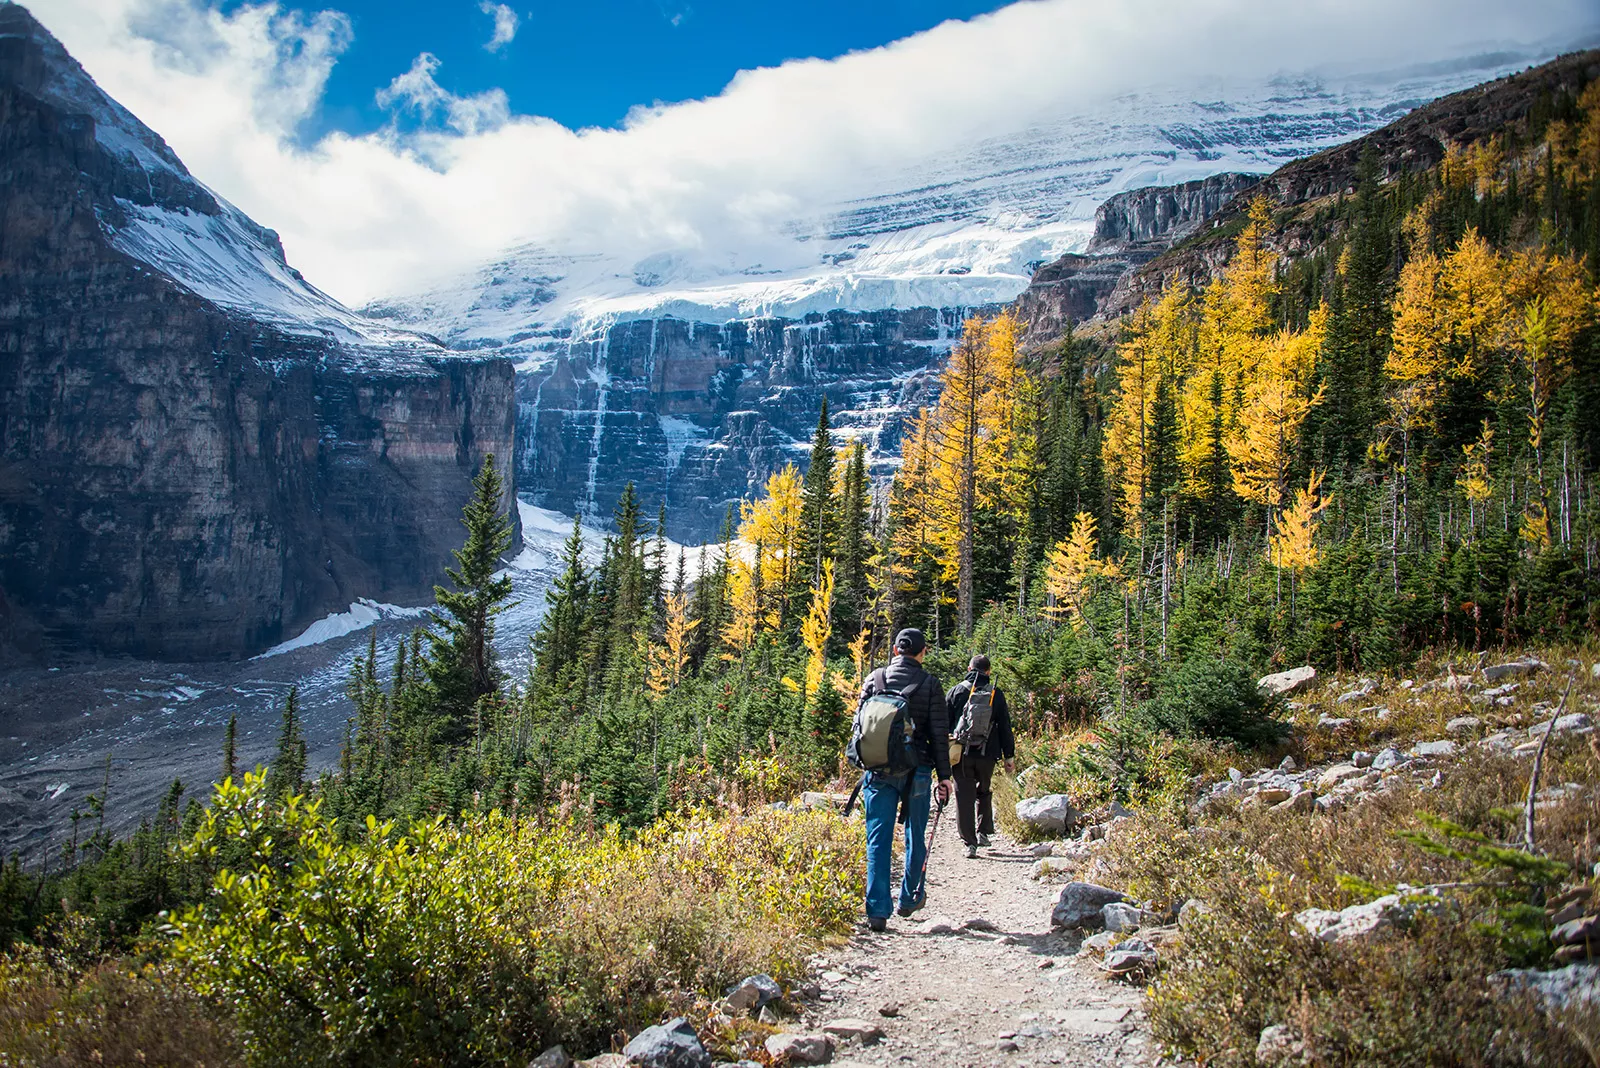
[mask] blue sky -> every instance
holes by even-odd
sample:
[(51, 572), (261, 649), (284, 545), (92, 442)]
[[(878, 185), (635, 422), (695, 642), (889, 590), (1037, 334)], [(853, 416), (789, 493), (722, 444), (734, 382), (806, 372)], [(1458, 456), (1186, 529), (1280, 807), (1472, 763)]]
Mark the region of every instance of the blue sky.
[[(488, 50), (496, 20), (475, 0), (331, 0), (351, 21), (354, 39), (333, 70), (320, 113), (304, 132), (313, 137), (332, 128), (360, 134), (386, 123), (388, 114), (374, 103), (375, 93), (409, 68), (417, 54), (429, 51), (441, 61), (436, 78), (447, 91), (464, 96), (497, 87), (506, 91), (512, 113), (543, 115), (571, 127), (617, 125), (633, 106), (711, 96), (721, 91), (738, 70), (777, 65), (795, 57), (831, 59), (849, 51), (879, 46), (955, 18), (963, 19), (1004, 6), (999, 0), (587, 0), (553, 3), (546, 0), (506, 0), (518, 19), (515, 38), (493, 51)], [(224, 11), (243, 6), (235, 0)]]

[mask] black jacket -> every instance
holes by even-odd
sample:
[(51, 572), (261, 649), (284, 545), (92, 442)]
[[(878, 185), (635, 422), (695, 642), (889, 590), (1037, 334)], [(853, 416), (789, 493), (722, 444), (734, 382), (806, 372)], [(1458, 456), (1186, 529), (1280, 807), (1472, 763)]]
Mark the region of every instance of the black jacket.
[[(994, 691), (991, 728), (983, 746), (974, 756), (986, 759), (1013, 759), (1015, 755), (1014, 737), (1011, 719), (1003, 692), (997, 686)], [(990, 676), (971, 672), (950, 690), (946, 699), (947, 711), (947, 721), (953, 729), (964, 709), (974, 685), (990, 684)]]
[(915, 727), (914, 742), (919, 765), (936, 768), (940, 781), (951, 777), (949, 758), (949, 724), (943, 690), (940, 681), (911, 657), (895, 656), (887, 666), (873, 671), (864, 683), (860, 696), (861, 701), (874, 694), (894, 690), (904, 697)]

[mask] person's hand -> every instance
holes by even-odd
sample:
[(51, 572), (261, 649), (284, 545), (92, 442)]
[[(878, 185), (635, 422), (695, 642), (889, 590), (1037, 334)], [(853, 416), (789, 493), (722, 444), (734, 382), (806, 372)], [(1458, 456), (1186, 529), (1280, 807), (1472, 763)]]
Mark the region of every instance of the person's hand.
[(1008, 774), (1015, 774), (1016, 770), (1016, 764), (1014, 759), (1006, 759), (1004, 762), (1004, 768)]
[(942, 804), (948, 802), (953, 792), (953, 779), (944, 779), (937, 784), (936, 793), (938, 801)]

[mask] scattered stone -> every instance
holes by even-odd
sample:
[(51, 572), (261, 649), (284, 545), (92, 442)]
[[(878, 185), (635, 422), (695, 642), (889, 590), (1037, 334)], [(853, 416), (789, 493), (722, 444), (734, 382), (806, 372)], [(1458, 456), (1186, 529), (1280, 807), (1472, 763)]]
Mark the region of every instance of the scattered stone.
[(665, 1024), (652, 1026), (639, 1033), (624, 1047), (623, 1054), (629, 1063), (646, 1068), (711, 1068), (712, 1058), (685, 1017), (676, 1017)]
[(1482, 691), (1480, 696), (1492, 699), (1498, 699), (1512, 694), (1522, 684), (1513, 682), (1514, 683), (1508, 683)]
[[(1552, 733), (1558, 735), (1562, 734), (1580, 732), (1592, 727), (1592, 721), (1587, 714), (1580, 712), (1574, 712), (1559, 717), (1555, 719)], [(1546, 720), (1535, 724), (1530, 730), (1530, 739), (1541, 740), (1546, 729), (1550, 727), (1550, 721)]]
[(1420, 757), (1444, 757), (1454, 755), (1457, 751), (1457, 743), (1451, 740), (1435, 740), (1417, 743), (1413, 748), (1413, 755)]
[(735, 986), (728, 994), (725, 1003), (729, 1010), (735, 1012), (757, 1012), (769, 1002), (782, 997), (782, 988), (770, 976), (763, 974), (748, 977)]
[(1043, 858), (1052, 856), (1054, 847), (1054, 843), (1047, 841), (1033, 844), (1028, 850), (1031, 855), (1037, 858)]
[(1530, 675), (1547, 669), (1548, 665), (1535, 658), (1527, 658), (1495, 665), (1483, 668), (1483, 676), (1489, 681), (1494, 682), (1504, 678), (1522, 675)]
[(824, 1033), (805, 1034), (801, 1033), (779, 1033), (766, 1038), (765, 1048), (771, 1059), (789, 1064), (804, 1065), (828, 1063), (832, 1058), (835, 1042), (832, 1036)]
[(1102, 924), (1105, 930), (1112, 932), (1120, 932), (1136, 930), (1141, 924), (1142, 912), (1137, 906), (1124, 902), (1112, 902), (1102, 907)]
[(595, 1057), (576, 1062), (575, 1068), (629, 1068), (630, 1062), (625, 1055), (614, 1053), (605, 1053)]
[(959, 926), (960, 931), (967, 931), (989, 933), (999, 932), (999, 926), (986, 917), (978, 916), (966, 919)]
[(826, 1022), (821, 1026), (824, 1032), (842, 1041), (857, 1042), (864, 1045), (875, 1044), (886, 1036), (883, 1027), (865, 1020), (854, 1018), (841, 1018)]
[(1510, 991), (1526, 992), (1538, 1000), (1547, 1012), (1554, 1014), (1585, 1006), (1593, 1010), (1600, 1010), (1600, 964), (1588, 963), (1577, 963), (1551, 971), (1540, 971), (1533, 969), (1516, 969), (1497, 972), (1489, 977), (1491, 984)]
[(1600, 679), (1600, 662), (1596, 662), (1591, 668), (1591, 678)]
[(1588, 915), (1562, 923), (1551, 932), (1551, 942), (1558, 946), (1600, 943), (1600, 916)]
[(893, 1018), (898, 1017), (901, 1011), (901, 1007), (899, 1003), (890, 1001), (880, 1005), (877, 1010), (880, 1016), (887, 1018)]
[(1308, 814), (1316, 810), (1317, 794), (1312, 790), (1301, 790), (1288, 799), (1274, 806), (1275, 810), (1304, 814)]
[(1017, 818), (1024, 823), (1041, 830), (1058, 834), (1064, 833), (1079, 820), (1080, 814), (1072, 804), (1070, 798), (1062, 794), (1052, 794), (1044, 797), (1028, 799), (1017, 802), (1015, 809)]
[(1323, 716), (1317, 722), (1317, 728), (1336, 733), (1350, 728), (1354, 722), (1352, 719)]
[(1272, 695), (1285, 696), (1305, 689), (1317, 676), (1315, 668), (1308, 665), (1265, 676), (1258, 681), (1259, 688)]
[(558, 1044), (549, 1048), (529, 1062), (528, 1068), (572, 1068), (574, 1062), (563, 1046)]
[(1298, 770), (1298, 764), (1292, 755), (1286, 755), (1279, 765), (1279, 769), (1286, 772), (1293, 772)]
[(1019, 1047), (1014, 1039), (1001, 1039), (996, 1042), (995, 1046), (996, 1052), (1007, 1053), (1014, 1053), (1019, 1051)]
[(1256, 1061), (1263, 1065), (1272, 1066), (1296, 1064), (1303, 1059), (1305, 1052), (1305, 1044), (1288, 1026), (1279, 1024), (1266, 1027), (1260, 1032), (1255, 1053)]
[(1476, 716), (1462, 716), (1454, 718), (1447, 722), (1446, 727), (1447, 733), (1458, 735), (1478, 733), (1482, 726), (1482, 721)]
[(1347, 779), (1354, 778), (1362, 774), (1362, 769), (1352, 764), (1337, 764), (1324, 771), (1318, 779), (1317, 783), (1318, 789), (1326, 791), (1331, 789)]
[(1371, 766), (1373, 770), (1381, 771), (1390, 770), (1403, 764), (1405, 759), (1399, 750), (1393, 747), (1385, 747), (1373, 759)]
[(1085, 882), (1071, 882), (1062, 888), (1059, 898), (1052, 911), (1051, 921), (1054, 926), (1072, 929), (1098, 929), (1103, 921), (1102, 909), (1105, 905), (1126, 900), (1124, 895), (1108, 888)]
[(1234, 767), (1229, 767), (1227, 772), (1232, 783), (1237, 786), (1242, 782), (1244, 777), (1241, 771)]
[(1047, 970), (1053, 968), (1055, 965), (1055, 961), (1050, 958), (1044, 958), (1037, 962), (1036, 968), (1040, 970)]
[(770, 1004), (762, 1007), (756, 1017), (759, 1022), (772, 1026), (776, 1026), (781, 1022), (779, 1017)]
[(923, 933), (929, 935), (945, 935), (958, 933), (958, 926), (955, 920), (945, 915), (937, 914), (927, 918)]
[(1316, 800), (1315, 805), (1318, 812), (1329, 815), (1339, 812), (1344, 808), (1344, 800), (1338, 796), (1329, 794), (1320, 796)]
[(1184, 902), (1178, 911), (1177, 922), (1179, 928), (1187, 930), (1193, 927), (1200, 919), (1213, 913), (1214, 908), (1198, 898), (1190, 898)]
[(1385, 722), (1392, 718), (1394, 714), (1392, 710), (1386, 707), (1379, 707), (1372, 710), (1372, 713), (1379, 722)]
[(1287, 800), (1292, 796), (1292, 791), (1288, 787), (1273, 785), (1275, 786), (1264, 786), (1257, 791), (1254, 796), (1262, 805), (1274, 805)]
[(1363, 941), (1370, 940), (1396, 927), (1403, 927), (1420, 912), (1439, 912), (1443, 902), (1435, 896), (1413, 891), (1386, 895), (1368, 903), (1351, 906), (1339, 911), (1314, 908), (1296, 914), (1295, 919), (1302, 929), (1320, 941), (1329, 942)]
[(1352, 755), (1350, 763), (1358, 768), (1365, 769), (1372, 767), (1375, 757), (1373, 753), (1366, 751), (1354, 751)]

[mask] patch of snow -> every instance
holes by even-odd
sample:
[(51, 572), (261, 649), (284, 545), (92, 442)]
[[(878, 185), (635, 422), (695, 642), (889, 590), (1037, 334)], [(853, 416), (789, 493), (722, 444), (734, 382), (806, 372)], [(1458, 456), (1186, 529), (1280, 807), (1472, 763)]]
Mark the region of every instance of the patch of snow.
[(70, 782), (59, 782), (57, 783), (47, 784), (45, 788), (45, 796), (46, 800), (55, 800), (71, 788)]
[(363, 598), (352, 603), (348, 611), (331, 614), (311, 624), (298, 636), (271, 648), (251, 659), (263, 659), (332, 640), (372, 626), (383, 618), (413, 618), (427, 616), (432, 606), (404, 607)]
[(706, 441), (710, 436), (710, 432), (689, 420), (670, 416), (659, 416), (659, 423), (668, 445), (666, 469), (669, 473), (676, 470), (685, 452), (689, 445)]

